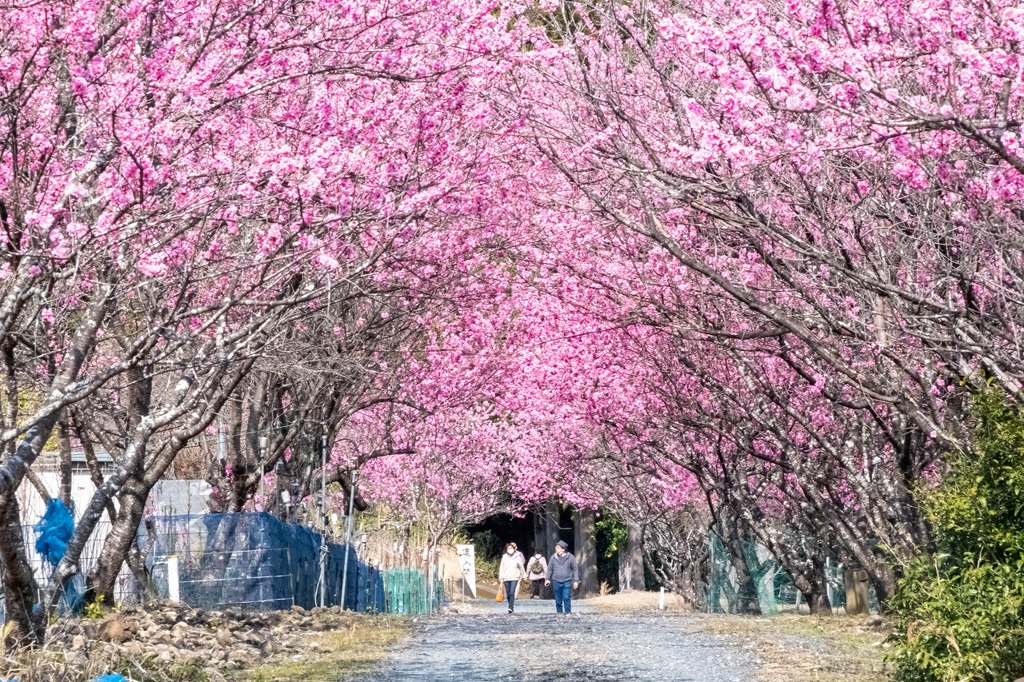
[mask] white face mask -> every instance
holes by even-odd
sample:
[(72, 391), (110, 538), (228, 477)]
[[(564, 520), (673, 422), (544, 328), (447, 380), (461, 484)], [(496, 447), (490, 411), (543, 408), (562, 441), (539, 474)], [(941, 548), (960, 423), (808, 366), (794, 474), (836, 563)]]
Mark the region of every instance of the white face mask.
[(514, 549), (510, 548), (507, 550), (507, 554), (509, 555), (513, 555), (514, 553)]

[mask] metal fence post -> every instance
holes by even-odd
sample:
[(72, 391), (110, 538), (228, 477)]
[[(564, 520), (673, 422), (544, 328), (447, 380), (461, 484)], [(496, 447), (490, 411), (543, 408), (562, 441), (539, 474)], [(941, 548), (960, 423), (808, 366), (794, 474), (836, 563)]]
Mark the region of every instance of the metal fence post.
[(176, 554), (169, 554), (166, 558), (168, 585), (168, 599), (173, 602), (180, 602), (180, 592), (179, 569), (178, 558)]

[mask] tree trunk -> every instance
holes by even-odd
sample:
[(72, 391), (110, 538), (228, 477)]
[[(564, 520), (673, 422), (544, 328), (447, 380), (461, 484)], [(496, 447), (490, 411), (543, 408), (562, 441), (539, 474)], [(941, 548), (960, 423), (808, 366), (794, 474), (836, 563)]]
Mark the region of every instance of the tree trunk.
[(590, 509), (581, 509), (576, 512), (575, 524), (575, 555), (578, 563), (580, 576), (579, 595), (584, 598), (595, 595), (599, 592), (595, 528), (595, 511)]
[(33, 571), (26, 558), (19, 506), (14, 492), (0, 496), (0, 558), (3, 568), (3, 585), (7, 620), (15, 625), (5, 640), (5, 646), (41, 645), (45, 632), (45, 623), (42, 610), (34, 608), (37, 602), (38, 588)]
[(95, 566), (87, 582), (95, 600), (102, 597), (106, 604), (114, 604), (116, 582), (122, 566), (135, 545), (139, 526), (145, 514), (145, 505), (150, 488), (134, 474), (125, 483), (118, 497), (119, 507), (116, 519), (104, 542), (102, 550)]
[[(80, 441), (90, 475), (91, 481), (97, 489), (103, 484), (104, 479), (91, 438), (77, 420), (74, 411), (69, 411), (68, 428), (74, 432)], [(152, 592), (148, 571), (145, 566), (144, 555), (139, 549), (137, 542), (128, 555), (127, 561), (139, 588), (145, 596), (150, 596)], [(117, 509), (111, 500), (105, 508), (112, 525), (117, 522)]]
[(619, 591), (637, 590), (642, 591), (646, 589), (644, 569), (644, 559), (642, 542), (643, 532), (636, 524), (627, 522), (627, 542), (625, 546), (619, 548)]
[(828, 595), (827, 586), (822, 575), (809, 575), (803, 572), (789, 572), (795, 586), (807, 602), (811, 615), (832, 615), (833, 611)]
[(532, 513), (533, 529), (533, 551), (539, 551), (546, 559), (553, 552), (553, 548), (548, 545), (546, 532), (544, 515), (539, 512)]
[(59, 498), (64, 504), (67, 509), (72, 510), (72, 448), (69, 421), (67, 415), (68, 409), (62, 411), (57, 425), (60, 457), (59, 468)]
[(549, 549), (548, 558), (554, 551), (554, 547), (561, 538), (560, 533), (560, 526), (561, 506), (557, 501), (551, 500), (546, 505), (544, 517), (547, 540), (547, 545)]
[[(729, 554), (736, 579), (736, 586), (734, 597), (730, 599), (730, 609), (733, 613), (749, 615), (761, 615), (762, 612), (752, 573), (747, 563), (743, 545), (746, 540), (741, 537), (735, 521), (729, 520), (722, 524), (724, 531), (721, 538)], [(721, 516), (727, 517), (728, 513)]]
[(26, 472), (25, 477), (35, 489), (44, 502), (44, 505), (48, 505), (52, 498), (45, 484), (35, 471), (30, 468)]
[(243, 428), (243, 403), (240, 395), (232, 395), (226, 401), (220, 415), (220, 427), (223, 431), (224, 452), (225, 460), (222, 464), (222, 468), (230, 466), (231, 472), (227, 510), (233, 512), (241, 512), (249, 498), (249, 490), (247, 484), (250, 477), (250, 465), (246, 456), (245, 441), (242, 436)]

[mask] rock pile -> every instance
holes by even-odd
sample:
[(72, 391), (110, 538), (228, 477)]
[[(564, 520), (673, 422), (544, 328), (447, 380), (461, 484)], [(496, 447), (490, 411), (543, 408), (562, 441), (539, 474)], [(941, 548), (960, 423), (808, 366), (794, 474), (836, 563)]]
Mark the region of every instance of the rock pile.
[(274, 657), (300, 657), (318, 651), (320, 646), (309, 634), (343, 627), (351, 618), (351, 614), (343, 614), (334, 609), (314, 609), (309, 611), (297, 606), (285, 611), (246, 612), (238, 609), (202, 610), (171, 602), (157, 602), (113, 612), (102, 619), (67, 619), (51, 629), (49, 647), (64, 650), (69, 658), (95, 658), (98, 654), (108, 658), (152, 659), (159, 663), (191, 663), (224, 671), (248, 668)]

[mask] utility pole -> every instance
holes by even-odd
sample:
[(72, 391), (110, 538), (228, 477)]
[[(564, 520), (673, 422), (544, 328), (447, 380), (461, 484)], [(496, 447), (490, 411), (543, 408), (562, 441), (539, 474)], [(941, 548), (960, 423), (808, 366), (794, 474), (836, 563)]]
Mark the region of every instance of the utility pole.
[(259, 476), (259, 492), (261, 503), (263, 509), (257, 509), (257, 511), (264, 511), (267, 506), (265, 494), (265, 465), (266, 451), (268, 440), (267, 436), (259, 436)]
[(349, 498), (347, 526), (345, 539), (346, 547), (345, 545), (344, 563), (342, 577), (342, 584), (339, 610), (344, 612), (347, 586), (348, 571), (353, 529), (354, 500), (355, 498), (358, 475), (358, 469), (354, 469), (351, 474), (351, 479), (349, 489)]
[(324, 432), (321, 441), (321, 478), (320, 505), (321, 539), (319, 559), (319, 599), (321, 608), (326, 606), (326, 579), (327, 545), (326, 533), (327, 529), (326, 516), (326, 475), (327, 453), (327, 436)]

